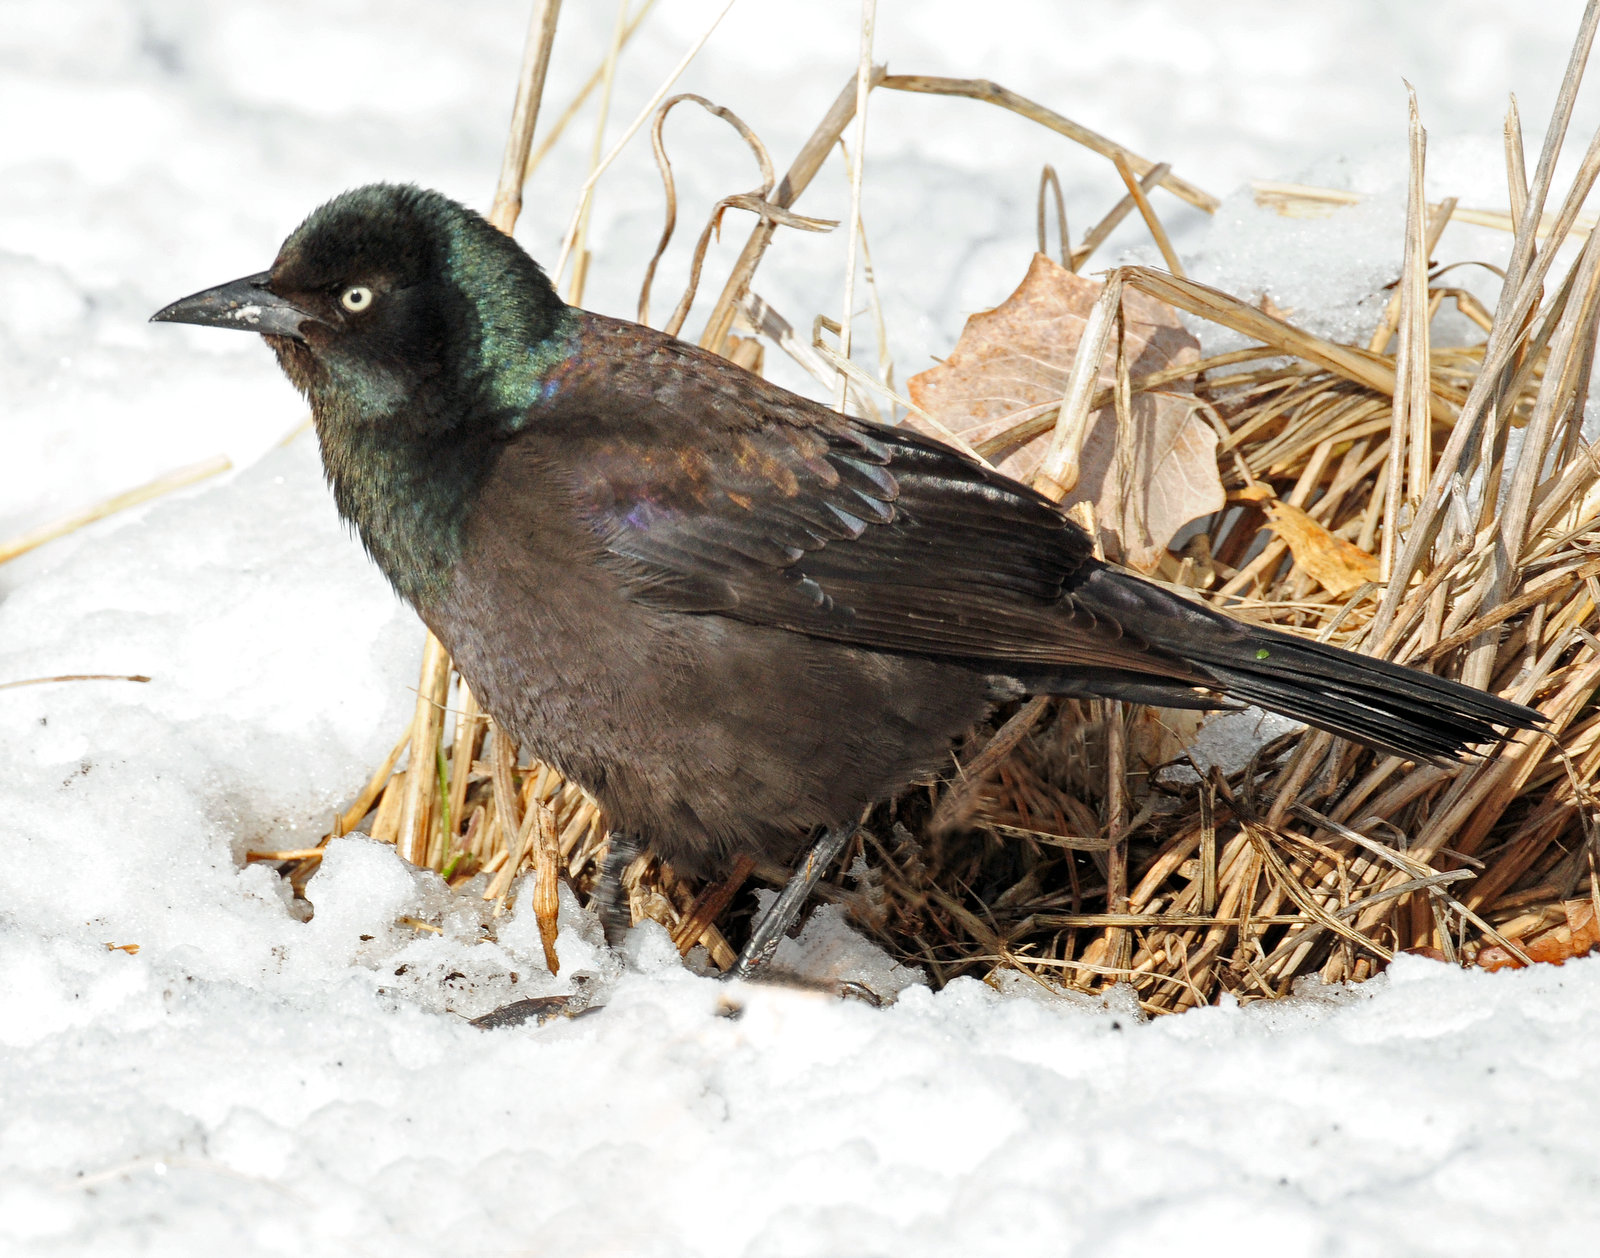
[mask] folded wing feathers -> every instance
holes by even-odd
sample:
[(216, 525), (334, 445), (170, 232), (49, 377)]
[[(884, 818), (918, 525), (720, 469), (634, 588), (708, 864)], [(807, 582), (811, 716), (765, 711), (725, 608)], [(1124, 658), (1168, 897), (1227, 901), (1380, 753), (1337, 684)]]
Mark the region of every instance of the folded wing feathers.
[(1106, 695), (1183, 706), (1215, 706), (1217, 695), (1257, 704), (1326, 730), (1418, 759), (1440, 761), (1539, 721), (1536, 712), (1444, 679), (1237, 621), (1095, 561), (1089, 537), (1043, 496), (913, 431), (868, 426), (751, 382), (760, 395), (700, 399), (730, 417), (722, 453), (678, 448), (671, 415), (644, 407), (604, 446), (591, 423), (577, 428), (590, 454), (590, 503), (610, 549), (641, 566), (640, 595), (683, 611), (711, 611), (876, 648), (964, 658), (1002, 674), (1009, 668), (1039, 692)]

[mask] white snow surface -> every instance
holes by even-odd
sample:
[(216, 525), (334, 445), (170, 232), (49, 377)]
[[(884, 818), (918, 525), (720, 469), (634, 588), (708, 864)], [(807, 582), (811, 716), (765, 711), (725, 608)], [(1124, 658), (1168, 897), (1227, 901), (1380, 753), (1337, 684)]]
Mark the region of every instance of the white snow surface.
[[(885, 1009), (796, 988), (726, 985), (684, 969), (660, 928), (641, 927), (618, 959), (564, 891), (559, 981), (545, 974), (530, 909), (496, 920), (360, 836), (335, 842), (309, 888), (310, 922), (246, 849), (311, 843), (388, 748), (409, 711), (421, 633), (337, 522), (306, 434), (279, 446), (305, 412), (256, 338), (143, 322), (174, 297), (267, 266), (281, 239), (318, 200), (369, 179), (417, 180), (483, 206), (492, 190), (529, 4), (499, 0), (461, 7), (414, 0), (9, 0), (0, 10), (0, 444), (0, 540), (182, 464), (227, 452), (240, 471), (88, 528), (0, 568), (0, 682), (69, 673), (147, 674), (152, 681), (55, 683), (0, 691), (0, 1253), (36, 1255), (886, 1255), (1232, 1253), (1391, 1255), (1589, 1251), (1600, 1232), (1600, 960), (1489, 976), (1407, 957), (1366, 985), (1144, 1022), (1129, 995), (1075, 1001), (1027, 982), (957, 982), (936, 994), (824, 912), (785, 951), (788, 962), (899, 995)], [(1126, 143), (1228, 199), (1214, 220), (1157, 197), (1193, 272), (1248, 296), (1263, 291), (1320, 331), (1355, 329), (1399, 264), (1406, 76), (1431, 130), (1430, 195), (1504, 205), (1499, 126), (1507, 91), (1519, 92), (1532, 162), (1581, 6), (1574, 0), (1535, 4), (1140, 0), (1117, 4), (881, 3), (876, 55), (895, 71), (989, 77)], [(884, 94), (873, 101), (865, 218), (900, 380), (949, 349), (966, 315), (1001, 300), (1027, 269), (1039, 164), (1059, 166), (1078, 235), (1117, 195), (1106, 165), (1010, 115), (977, 104)], [(784, 164), (854, 68), (856, 5), (742, 0), (679, 85), (736, 108)], [(599, 187), (588, 305), (627, 315), (659, 227), (661, 195), (643, 138)], [(843, 240), (781, 235), (756, 285), (798, 328), (838, 309)], [(669, 125), (687, 239), (714, 197), (754, 183), (749, 159), (714, 122), (685, 112)], [(622, 62), (609, 136), (615, 138), (716, 7), (707, 0), (662, 0)], [(593, 140), (586, 112), (534, 177), (518, 237), (552, 261)], [(566, 4), (548, 91), (548, 120), (604, 54), (613, 6)], [(1238, 190), (1249, 177), (1336, 183), (1371, 195), (1363, 207), (1320, 221), (1277, 219)], [(482, 1032), (464, 1019), (521, 997), (571, 991), (578, 975), (608, 1003), (580, 1019)], [(798, 208), (842, 218), (848, 189), (835, 159)], [(1452, 226), (1441, 252), (1497, 260), (1505, 238)], [(657, 318), (681, 291), (689, 244), (681, 238), (656, 283)], [(703, 287), (713, 294), (746, 227), (732, 215)], [(1103, 257), (1156, 255), (1131, 224)], [(1579, 147), (1600, 116), (1585, 94), (1574, 130)], [(806, 380), (768, 351), (779, 379)]]

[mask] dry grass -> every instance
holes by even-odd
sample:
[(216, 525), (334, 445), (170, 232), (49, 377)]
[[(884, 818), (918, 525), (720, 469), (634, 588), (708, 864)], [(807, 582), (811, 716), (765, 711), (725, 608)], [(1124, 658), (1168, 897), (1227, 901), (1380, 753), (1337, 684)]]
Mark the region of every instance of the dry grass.
[(0, 542), (0, 563), (4, 563), (105, 518), (232, 469), (232, 463), (225, 456), (215, 456), (163, 475), (143, 485), (117, 494), (64, 518), (32, 529), (20, 535)]
[[(1171, 261), (1170, 273), (1127, 267), (1113, 273), (1101, 347), (1112, 348), (1114, 292), (1129, 285), (1251, 338), (1257, 347), (1128, 384), (1133, 391), (1186, 383), (1219, 432), (1228, 503), (1163, 568), (1161, 576), (1238, 615), (1458, 677), (1539, 708), (1549, 733), (1520, 735), (1483, 758), (1449, 768), (1419, 767), (1314, 733), (1279, 738), (1240, 772), (1181, 775), (1162, 765), (1190, 732), (1180, 717), (1109, 703), (1033, 700), (969, 737), (948, 779), (921, 784), (870, 813), (840, 864), (865, 856), (865, 876), (823, 884), (862, 930), (939, 982), (1013, 967), (1050, 984), (1089, 990), (1128, 981), (1149, 1011), (1285, 995), (1301, 978), (1362, 979), (1404, 949), (1462, 962), (1568, 956), (1587, 945), (1584, 900), (1600, 907), (1594, 789), (1600, 766), (1600, 643), (1591, 628), (1600, 594), (1600, 465), (1580, 435), (1600, 309), (1600, 252), (1578, 215), (1600, 163), (1595, 146), (1559, 204), (1549, 180), (1597, 16), (1591, 3), (1544, 151), (1528, 181), (1518, 127), (1507, 124), (1508, 213), (1499, 215), (1422, 202), (1423, 131), (1414, 117), (1406, 260), (1393, 300), (1365, 344), (1339, 345), (1296, 328), (1270, 310), (1185, 279), (1147, 193), (1160, 186), (1205, 209), (1216, 201), (1154, 162), (989, 82), (889, 75), (863, 61), (782, 179), (725, 202), (758, 218), (708, 319), (700, 343), (752, 363), (749, 341), (732, 335), (737, 313), (762, 309), (759, 329), (818, 374), (837, 370), (838, 355), (803, 343), (749, 289), (766, 248), (872, 88), (963, 96), (1020, 113), (1105, 155), (1127, 196), (1073, 249), (1058, 205), (1063, 254), (1078, 270), (1120, 219), (1137, 210)], [(495, 735), (463, 686), (447, 709), (450, 672), (440, 652), (423, 677), (416, 722), (331, 834), (364, 826), (465, 891), (502, 901), (518, 872), (540, 867), (541, 917), (553, 912), (553, 868), (588, 892), (606, 836), (594, 803), (546, 766), (517, 767), (513, 750)], [(786, 872), (743, 860), (723, 882), (699, 887), (642, 858), (624, 880), (635, 915), (664, 922), (685, 953), (698, 944), (725, 969), (749, 924), (748, 880), (780, 881)], [(1502, 224), (1516, 233), (1503, 293), (1493, 314), (1429, 267), (1428, 256), (1450, 219)], [(1069, 476), (1086, 411), (1112, 402), (1090, 362), (1062, 405), (1032, 412), (979, 451), (992, 458), (1050, 431), (1054, 476)], [(1486, 331), (1478, 346), (1433, 346), (1429, 327), (1447, 301)], [(1343, 194), (1265, 185), (1261, 195), (1283, 209), (1335, 212)], [(316, 854), (278, 853), (286, 869), (298, 884), (315, 868)], [(1559, 244), (1585, 242), (1563, 276), (1552, 271)]]

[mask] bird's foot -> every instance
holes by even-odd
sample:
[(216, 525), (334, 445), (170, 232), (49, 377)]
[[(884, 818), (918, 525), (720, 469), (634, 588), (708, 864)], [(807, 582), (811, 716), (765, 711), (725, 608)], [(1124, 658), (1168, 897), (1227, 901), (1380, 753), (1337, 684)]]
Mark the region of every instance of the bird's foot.
[(781, 940), (795, 921), (809, 896), (855, 832), (854, 824), (825, 830), (810, 850), (784, 889), (759, 920), (728, 977), (749, 979), (760, 973), (770, 962)]
[[(811, 848), (783, 890), (758, 921), (747, 943), (726, 978), (750, 979), (763, 972), (815, 888), (855, 832), (854, 825), (825, 830)], [(632, 923), (622, 882), (626, 871), (643, 849), (638, 836), (613, 833), (589, 904), (601, 922), (607, 944), (613, 949), (620, 948)]]

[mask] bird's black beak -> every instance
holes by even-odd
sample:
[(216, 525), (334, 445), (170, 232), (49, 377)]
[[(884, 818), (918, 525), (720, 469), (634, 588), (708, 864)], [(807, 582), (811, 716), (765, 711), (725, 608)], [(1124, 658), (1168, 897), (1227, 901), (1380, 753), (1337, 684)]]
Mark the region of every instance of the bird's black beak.
[(188, 323), (284, 336), (303, 341), (301, 323), (317, 320), (316, 316), (274, 293), (266, 286), (271, 273), (263, 272), (235, 280), (181, 299), (163, 308), (151, 317), (151, 321)]

